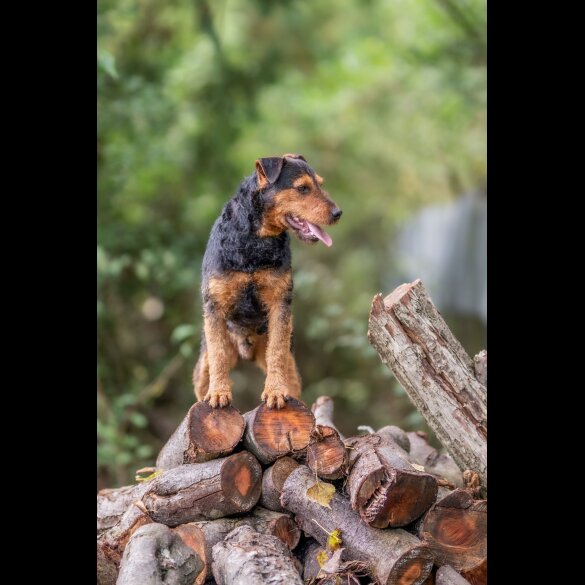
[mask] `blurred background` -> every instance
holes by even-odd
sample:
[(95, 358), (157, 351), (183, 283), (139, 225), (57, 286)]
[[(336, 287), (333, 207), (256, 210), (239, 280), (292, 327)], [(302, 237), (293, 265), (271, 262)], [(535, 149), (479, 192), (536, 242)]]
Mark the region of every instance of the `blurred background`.
[[(258, 157), (300, 152), (326, 181), (326, 187), (344, 212), (341, 223), (330, 230), (334, 246), (304, 246), (293, 238), (295, 353), (304, 384), (303, 399), (309, 404), (321, 393), (335, 398), (337, 424), (344, 434), (355, 434), (357, 425), (396, 424), (411, 430), (428, 428), (366, 339), (370, 302), (377, 292), (388, 294), (398, 284), (420, 277), (457, 337), (472, 356), (486, 344), (486, 0), (234, 0), (101, 0), (98, 4), (98, 374), (98, 489), (132, 483), (136, 468), (154, 464), (157, 452), (194, 401), (190, 376), (197, 356), (201, 326), (200, 265), (211, 225), (244, 176), (250, 174)], [(233, 372), (235, 406), (243, 412), (256, 406), (264, 384), (261, 373), (246, 363)]]

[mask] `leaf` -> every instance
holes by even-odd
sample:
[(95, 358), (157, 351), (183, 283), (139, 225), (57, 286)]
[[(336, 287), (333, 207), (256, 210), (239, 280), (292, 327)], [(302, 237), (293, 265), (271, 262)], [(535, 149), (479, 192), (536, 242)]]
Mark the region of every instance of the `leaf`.
[(329, 504), (335, 493), (335, 487), (331, 484), (319, 481), (309, 488), (307, 490), (306, 494), (309, 499), (323, 506), (331, 509)]
[(162, 473), (162, 470), (159, 470), (145, 477), (142, 477), (138, 475), (135, 476), (135, 481), (139, 482), (143, 482), (148, 481), (153, 479)]
[(424, 472), (426, 471), (424, 466), (413, 463), (411, 463), (411, 466), (415, 468), (415, 469), (419, 471)]
[(104, 49), (98, 49), (97, 54), (97, 58), (98, 66), (114, 79), (118, 79), (119, 75), (116, 69), (115, 61), (115, 57), (109, 52)]
[(336, 573), (340, 571), (341, 557), (342, 552), (344, 549), (339, 547), (333, 554), (329, 560), (322, 565), (320, 565), (322, 570), (328, 573)]
[(341, 534), (341, 529), (335, 529), (330, 533), (326, 543), (327, 548), (334, 551), (340, 548), (342, 543)]
[(326, 550), (322, 550), (317, 554), (316, 559), (319, 564), (320, 567), (322, 567), (326, 564), (329, 559)]
[(194, 336), (197, 332), (197, 328), (193, 325), (189, 324), (181, 324), (176, 327), (173, 331), (171, 335), (171, 340), (178, 343), (182, 342), (189, 338)]

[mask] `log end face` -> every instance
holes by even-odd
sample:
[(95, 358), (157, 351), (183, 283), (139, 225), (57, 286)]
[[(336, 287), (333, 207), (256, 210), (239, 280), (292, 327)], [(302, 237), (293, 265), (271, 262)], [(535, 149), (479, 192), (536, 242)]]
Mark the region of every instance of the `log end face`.
[(363, 510), (362, 516), (369, 521), (370, 525), (376, 528), (396, 528), (405, 526), (413, 522), (425, 513), (434, 502), (437, 496), (438, 486), (436, 479), (432, 475), (424, 474), (398, 473), (377, 490)]
[(292, 455), (303, 453), (310, 442), (311, 434), (315, 426), (315, 418), (312, 412), (301, 401), (291, 397), (287, 401), (285, 407), (281, 409), (270, 409), (264, 404), (259, 406), (253, 421), (253, 434), (259, 450), (266, 457), (264, 463), (270, 463), (280, 457), (287, 455)]
[(208, 402), (201, 401), (193, 405), (189, 411), (189, 436), (192, 447), (192, 457), (184, 463), (204, 461), (227, 454), (233, 450), (242, 438), (245, 427), (244, 419), (240, 412), (231, 405), (223, 408), (212, 408)]
[(206, 557), (205, 536), (202, 530), (194, 523), (186, 523), (171, 529), (189, 549), (193, 550), (203, 562), (203, 567), (195, 581), (195, 585), (202, 585), (205, 583), (209, 569), (208, 563)]
[(339, 437), (338, 433), (330, 427), (317, 425), (317, 440), (312, 440), (307, 450), (306, 458), (308, 467), (320, 477), (324, 479), (338, 479), (344, 476), (347, 466), (347, 452), (344, 444)]
[(280, 539), (291, 551), (299, 544), (301, 534), (301, 530), (293, 519), (287, 516), (283, 515), (274, 522), (273, 535)]
[(411, 548), (399, 558), (388, 575), (385, 580), (380, 579), (380, 581), (389, 585), (421, 585), (427, 578), (431, 572), (434, 561), (434, 556), (428, 546), (423, 544)]
[(421, 279), (417, 279), (410, 283), (403, 283), (383, 299), (383, 305), (386, 309), (390, 309), (394, 305), (398, 303), (407, 303), (411, 292), (415, 288), (423, 287)]
[(226, 499), (232, 502), (235, 508), (233, 512), (246, 512), (253, 508), (259, 500), (261, 492), (262, 469), (256, 458), (249, 452), (243, 451), (227, 458), (221, 469), (221, 484), (223, 493)]

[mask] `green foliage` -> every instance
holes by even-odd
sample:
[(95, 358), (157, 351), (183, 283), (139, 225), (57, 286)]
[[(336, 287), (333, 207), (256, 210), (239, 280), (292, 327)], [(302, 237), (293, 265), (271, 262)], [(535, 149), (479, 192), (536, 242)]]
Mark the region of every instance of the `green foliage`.
[[(135, 468), (153, 463), (153, 456), (192, 401), (190, 375), (196, 356), (201, 325), (199, 291), (201, 259), (212, 222), (243, 176), (252, 171), (256, 157), (300, 151), (326, 180), (326, 186), (345, 213), (339, 225), (331, 229), (334, 247), (293, 245), (295, 292), (295, 339), (306, 401), (323, 392), (335, 397), (341, 430), (352, 432), (358, 424), (405, 424), (412, 408), (366, 341), (367, 318), (371, 300), (395, 265), (390, 244), (398, 226), (421, 205), (449, 199), (485, 181), (485, 0), (315, 0), (311, 2), (144, 0), (104, 0), (98, 6), (98, 463), (101, 482), (111, 485), (132, 481)], [(236, 405), (243, 411), (258, 401), (263, 378), (246, 368), (236, 374)]]

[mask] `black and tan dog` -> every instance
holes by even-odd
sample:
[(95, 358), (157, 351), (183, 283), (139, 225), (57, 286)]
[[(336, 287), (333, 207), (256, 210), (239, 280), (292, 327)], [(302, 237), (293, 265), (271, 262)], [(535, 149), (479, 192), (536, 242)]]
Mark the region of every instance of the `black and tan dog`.
[(293, 287), (288, 229), (292, 229), (301, 241), (311, 244), (320, 240), (331, 247), (332, 239), (318, 224), (334, 224), (341, 216), (341, 211), (322, 188), (323, 179), (310, 167), (302, 155), (287, 154), (282, 157), (263, 158), (256, 161), (256, 171), (242, 181), (236, 194), (224, 207), (220, 216), (213, 225), (203, 261), (202, 274), (202, 288), (204, 323), (200, 355), (192, 377), (197, 399), (209, 401), (211, 407), (223, 407), (230, 404), (232, 397), (229, 373), (240, 358), (253, 361), (267, 374), (262, 397), (270, 408), (282, 408), (288, 396), (299, 397), (301, 384), (293, 353), (291, 302)]

